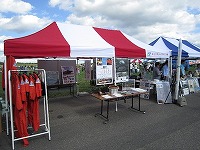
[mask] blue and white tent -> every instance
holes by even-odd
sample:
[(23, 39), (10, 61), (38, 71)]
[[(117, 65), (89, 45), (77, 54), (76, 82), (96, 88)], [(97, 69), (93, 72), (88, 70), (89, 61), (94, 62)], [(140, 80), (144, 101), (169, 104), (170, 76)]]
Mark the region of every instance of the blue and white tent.
[[(157, 48), (163, 49), (165, 50), (172, 51), (171, 55), (173, 56), (171, 57), (177, 57), (178, 55), (179, 39), (170, 38), (166, 37), (160, 37), (158, 38), (149, 44), (149, 45), (154, 46)], [(184, 57), (195, 58), (200, 57), (200, 47), (196, 46), (195, 45), (191, 43), (186, 40), (182, 40), (182, 57)]]

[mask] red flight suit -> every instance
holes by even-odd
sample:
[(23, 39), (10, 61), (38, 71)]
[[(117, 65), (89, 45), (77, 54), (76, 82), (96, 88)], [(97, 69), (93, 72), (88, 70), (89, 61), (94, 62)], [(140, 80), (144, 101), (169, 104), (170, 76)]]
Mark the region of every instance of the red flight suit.
[[(23, 103), (21, 93), (20, 81), (18, 75), (18, 74), (13, 73), (12, 76), (12, 94), (13, 110), (14, 120), (15, 126), (17, 130), (16, 135), (18, 137), (24, 137), (29, 135), (27, 129), (26, 111), (25, 103)], [(28, 140), (23, 138), (24, 146), (28, 146), (29, 144)]]
[(29, 93), (28, 110), (28, 120), (29, 124), (33, 127), (34, 131), (38, 131), (40, 123), (39, 112), (39, 101), (37, 96), (37, 92), (39, 95), (38, 89), (35, 87), (39, 87), (38, 86), (36, 82), (37, 78), (36, 80), (35, 75), (30, 75), (29, 78)]
[(35, 79), (35, 85), (36, 97), (34, 102), (34, 106), (33, 113), (34, 114), (33, 121), (33, 127), (36, 132), (39, 128), (40, 123), (39, 108), (39, 99), (42, 95), (42, 89), (41, 82), (37, 74), (35, 73), (33, 73), (33, 75)]
[[(8, 75), (8, 71), (11, 70), (17, 70), (15, 58), (11, 56), (7, 56), (6, 58), (7, 58), (6, 64), (7, 70), (7, 77)], [(9, 100), (9, 81), (7, 78), (7, 83), (5, 83), (5, 77), (4, 73), (5, 75), (4, 70), (5, 64), (4, 62), (2, 73), (2, 89), (5, 89), (5, 84), (7, 84), (7, 90), (8, 102)]]

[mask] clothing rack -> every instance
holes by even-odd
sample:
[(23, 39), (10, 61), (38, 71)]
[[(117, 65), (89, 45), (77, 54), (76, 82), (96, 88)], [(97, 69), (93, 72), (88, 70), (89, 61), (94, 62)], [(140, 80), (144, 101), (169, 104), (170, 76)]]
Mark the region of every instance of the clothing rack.
[[(49, 114), (48, 105), (47, 88), (46, 75), (46, 71), (43, 69), (37, 69), (33, 70), (10, 70), (8, 71), (9, 89), (9, 101), (10, 103), (8, 104), (10, 109), (10, 123), (11, 127), (12, 145), (12, 149), (16, 148), (15, 147), (15, 142), (19, 140), (26, 139), (33, 137), (39, 136), (41, 135), (48, 134), (48, 139), (51, 140), (50, 131)], [(14, 127), (13, 113), (12, 98), (12, 91), (11, 76), (11, 72), (31, 72), (36, 71), (41, 72), (41, 75), (42, 79), (40, 79), (44, 82), (45, 88), (45, 95), (43, 96), (44, 112), (44, 123), (39, 125), (40, 127), (44, 127), (44, 131), (42, 128), (42, 131), (38, 131), (37, 133), (32, 133), (31, 135), (23, 137), (17, 138), (15, 137), (14, 132), (15, 132)], [(8, 127), (7, 130), (8, 132)], [(8, 122), (7, 123), (8, 125)], [(28, 130), (28, 127), (27, 128)]]

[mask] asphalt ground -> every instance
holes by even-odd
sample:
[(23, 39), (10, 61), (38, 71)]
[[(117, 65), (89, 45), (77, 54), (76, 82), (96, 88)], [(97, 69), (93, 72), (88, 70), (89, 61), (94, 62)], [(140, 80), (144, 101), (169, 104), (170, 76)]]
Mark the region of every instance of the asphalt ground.
[[(100, 101), (89, 95), (83, 95), (76, 97), (66, 97), (54, 99), (49, 99), (49, 109), (51, 133), (51, 141), (48, 140), (48, 135), (43, 135), (35, 137), (29, 138), (29, 146), (25, 147), (23, 146), (22, 141), (15, 141), (15, 150), (196, 150), (200, 149), (200, 93), (195, 93), (186, 96), (187, 106), (180, 107), (178, 104), (157, 104), (155, 99), (145, 100), (141, 99), (141, 109), (147, 112), (144, 114), (130, 109), (131, 103), (131, 99), (126, 101), (125, 104), (123, 100), (118, 102), (118, 111), (115, 113), (115, 103), (110, 103), (109, 123), (105, 124), (103, 119), (99, 116), (95, 117), (96, 113), (100, 112)], [(4, 130), (0, 135), (0, 150), (8, 150), (12, 149), (11, 136), (7, 136)], [(43, 118), (41, 110), (41, 121)], [(134, 99), (137, 103), (137, 98)], [(42, 107), (42, 103), (39, 105)]]

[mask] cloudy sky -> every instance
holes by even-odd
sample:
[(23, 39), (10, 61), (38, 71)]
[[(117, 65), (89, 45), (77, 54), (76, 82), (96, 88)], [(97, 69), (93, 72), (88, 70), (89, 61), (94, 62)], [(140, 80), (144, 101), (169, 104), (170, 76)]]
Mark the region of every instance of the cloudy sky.
[(118, 29), (130, 35), (139, 40), (148, 44), (160, 36), (165, 36), (175, 38), (180, 38), (188, 40), (196, 45), (200, 45), (200, 0), (0, 0), (0, 54), (2, 60), (3, 52), (3, 42), (5, 39), (19, 37), (27, 35), (37, 31), (54, 21), (61, 22), (65, 22), (74, 24), (87, 25), (98, 27), (113, 29)]

